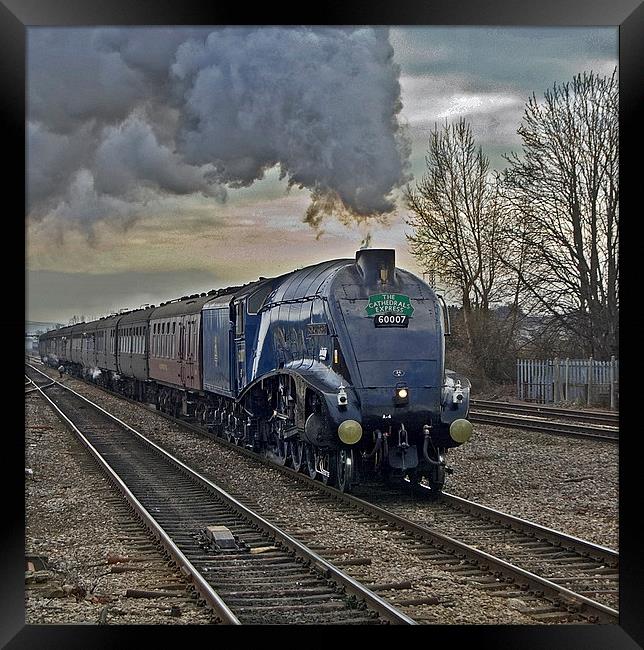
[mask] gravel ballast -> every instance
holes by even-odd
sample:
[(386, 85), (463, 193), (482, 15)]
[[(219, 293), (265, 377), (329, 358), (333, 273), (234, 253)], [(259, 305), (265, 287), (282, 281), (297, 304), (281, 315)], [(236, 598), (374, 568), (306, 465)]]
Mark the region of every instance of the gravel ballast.
[[(181, 573), (171, 566), (85, 450), (36, 391), (26, 396), (25, 512), (26, 516), (25, 554), (32, 565), (26, 564), (25, 585), (25, 620), (27, 624), (88, 623), (101, 624), (187, 624), (208, 623), (211, 615), (191, 598)], [(133, 596), (142, 591), (177, 594), (152, 599)]]
[(619, 461), (617, 443), (582, 439), (482, 425), (475, 425), (471, 441), (448, 453), (448, 462), (454, 469), (454, 474), (448, 478), (445, 491), (534, 522), (607, 547), (618, 549)]
[[(370, 529), (363, 540), (358, 536), (355, 521), (338, 522), (338, 515), (295, 495), (290, 481), (270, 468), (256, 466), (236, 453), (198, 435), (184, 430), (134, 404), (126, 403), (98, 389), (67, 377), (65, 381), (107, 409), (115, 409), (125, 421), (167, 448), (204, 474), (223, 484), (229, 490), (243, 495), (263, 512), (280, 512), (283, 527), (314, 528), (328, 548), (330, 538), (333, 545), (355, 550), (353, 555), (365, 555), (364, 549), (379, 548), (379, 554), (369, 566), (352, 568), (351, 575), (370, 582), (385, 582), (408, 579), (415, 583), (414, 595), (438, 596), (442, 606), (428, 608), (426, 622), (460, 623), (535, 623), (518, 611), (522, 602), (498, 602), (506, 599), (488, 597), (482, 610), (480, 592), (469, 587), (462, 578), (426, 567), (426, 575), (420, 575), (414, 558), (392, 567), (386, 549), (391, 545), (391, 556), (403, 557), (395, 533)], [(568, 473), (565, 478), (578, 478), (588, 470), (587, 464), (595, 458), (595, 452), (586, 452), (577, 445), (592, 447), (605, 443), (559, 439), (549, 436), (497, 429), (478, 427), (472, 441), (451, 453), (447, 458), (456, 471), (448, 480), (446, 490), (581, 537), (610, 546), (610, 526), (579, 526), (579, 515), (568, 511), (562, 502), (552, 513), (543, 511), (548, 501), (558, 502), (554, 483), (535, 489), (534, 483), (545, 462), (552, 462), (553, 446), (557, 447), (555, 456)], [(562, 483), (566, 486), (574, 486), (571, 492), (575, 509), (586, 503), (589, 486), (597, 488), (598, 478)], [(606, 522), (613, 523), (616, 538), (616, 499), (615, 495), (614, 518), (606, 517)], [(617, 456), (615, 448), (613, 457), (616, 495)], [(592, 521), (601, 521), (598, 510), (592, 512)], [(585, 533), (591, 529), (598, 531), (596, 540)], [(583, 465), (573, 465), (572, 457), (578, 458)], [(525, 438), (518, 440), (511, 439), (518, 433)], [(532, 462), (539, 463), (539, 467), (531, 468)], [(540, 513), (541, 519), (529, 513)]]

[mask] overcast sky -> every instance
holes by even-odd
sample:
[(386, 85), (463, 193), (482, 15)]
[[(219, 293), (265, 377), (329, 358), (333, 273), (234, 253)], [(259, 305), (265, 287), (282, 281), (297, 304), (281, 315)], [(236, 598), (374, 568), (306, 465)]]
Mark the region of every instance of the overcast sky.
[(428, 136), (435, 123), (467, 117), (494, 170), (504, 168), (503, 154), (519, 150), (518, 128), (526, 99), (587, 70), (609, 75), (617, 61), (617, 28), (480, 28), (464, 27), (320, 29), (266, 28), (147, 28), (28, 28), (28, 115), (27, 320), (67, 322), (75, 313), (94, 316), (269, 276), (329, 258), (352, 257), (368, 233), (372, 246), (396, 248), (397, 265), (420, 272), (408, 251), (402, 189), (422, 177)]

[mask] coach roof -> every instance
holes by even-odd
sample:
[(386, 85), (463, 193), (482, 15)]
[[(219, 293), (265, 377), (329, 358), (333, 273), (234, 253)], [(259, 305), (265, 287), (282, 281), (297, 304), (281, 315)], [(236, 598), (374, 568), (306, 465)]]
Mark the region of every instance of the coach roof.
[(149, 307), (147, 308), (134, 310), (134, 311), (123, 314), (119, 323), (119, 328), (123, 327), (131, 323), (136, 323), (147, 322), (151, 315), (155, 311), (156, 307)]
[(202, 295), (185, 298), (165, 304), (154, 309), (149, 317), (153, 320), (183, 315), (188, 315), (200, 312), (203, 305), (210, 300), (213, 296), (203, 296)]

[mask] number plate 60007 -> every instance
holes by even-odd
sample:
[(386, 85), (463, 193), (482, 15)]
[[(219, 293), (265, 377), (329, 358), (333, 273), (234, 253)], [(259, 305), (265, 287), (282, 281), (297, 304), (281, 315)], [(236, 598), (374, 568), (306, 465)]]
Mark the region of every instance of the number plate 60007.
[(375, 327), (408, 327), (409, 321), (409, 317), (406, 315), (390, 313), (384, 313), (374, 315), (374, 323)]

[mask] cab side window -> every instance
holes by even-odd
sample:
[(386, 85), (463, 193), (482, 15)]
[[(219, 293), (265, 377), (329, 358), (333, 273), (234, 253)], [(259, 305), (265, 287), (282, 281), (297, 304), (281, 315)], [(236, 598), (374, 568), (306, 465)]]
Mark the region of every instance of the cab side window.
[(235, 304), (236, 326), (235, 335), (236, 339), (241, 337), (244, 335), (245, 323), (245, 301), (241, 301)]

